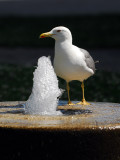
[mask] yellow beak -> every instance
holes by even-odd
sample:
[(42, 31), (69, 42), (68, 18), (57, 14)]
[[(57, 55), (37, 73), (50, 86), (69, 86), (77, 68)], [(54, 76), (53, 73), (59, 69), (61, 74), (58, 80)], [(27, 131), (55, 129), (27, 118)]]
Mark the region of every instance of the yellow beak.
[(54, 35), (49, 32), (45, 32), (47, 33), (42, 33), (40, 36), (40, 38), (43, 38), (53, 36), (51, 35)]

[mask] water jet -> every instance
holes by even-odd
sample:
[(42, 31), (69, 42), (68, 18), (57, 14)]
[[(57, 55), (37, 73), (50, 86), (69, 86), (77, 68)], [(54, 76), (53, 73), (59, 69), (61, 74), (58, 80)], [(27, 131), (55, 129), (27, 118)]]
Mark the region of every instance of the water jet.
[(62, 93), (58, 86), (58, 82), (57, 77), (51, 64), (50, 58), (44, 57), (40, 57), (38, 61), (38, 67), (35, 69), (33, 81), (33, 85), (32, 92), (29, 98), (25, 104), (25, 113), (28, 114), (46, 115), (53, 115), (60, 114), (59, 110), (58, 112), (57, 110), (58, 98)]

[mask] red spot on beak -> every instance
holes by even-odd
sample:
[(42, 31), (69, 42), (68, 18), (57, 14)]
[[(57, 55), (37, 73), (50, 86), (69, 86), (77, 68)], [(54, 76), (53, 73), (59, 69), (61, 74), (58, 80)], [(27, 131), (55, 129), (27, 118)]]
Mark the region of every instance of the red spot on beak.
[(45, 38), (45, 36), (41, 36), (40, 38)]

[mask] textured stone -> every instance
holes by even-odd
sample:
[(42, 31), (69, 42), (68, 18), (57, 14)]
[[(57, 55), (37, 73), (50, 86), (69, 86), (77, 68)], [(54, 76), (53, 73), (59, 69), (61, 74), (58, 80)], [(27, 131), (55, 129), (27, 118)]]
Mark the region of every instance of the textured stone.
[[(84, 106), (76, 105), (71, 108), (64, 106), (67, 103), (64, 101), (60, 101), (60, 103), (58, 107), (64, 115), (56, 116), (48, 116), (30, 115), (24, 114), (24, 102), (20, 102), (16, 101), (17, 102), (0, 102), (0, 127), (9, 128), (29, 129), (48, 130), (74, 130), (78, 131), (83, 130), (88, 130), (86, 129), (92, 130), (99, 129), (97, 130), (110, 129), (108, 130), (116, 129), (120, 129), (120, 104), (114, 103), (93, 102), (90, 103), (92, 104), (88, 106)], [(62, 108), (64, 107), (65, 109)]]

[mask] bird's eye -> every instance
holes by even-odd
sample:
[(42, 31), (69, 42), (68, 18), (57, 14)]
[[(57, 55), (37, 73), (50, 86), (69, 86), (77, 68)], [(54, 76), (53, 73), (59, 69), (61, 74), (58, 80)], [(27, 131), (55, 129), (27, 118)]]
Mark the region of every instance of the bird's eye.
[(57, 32), (61, 32), (61, 30), (57, 30)]

